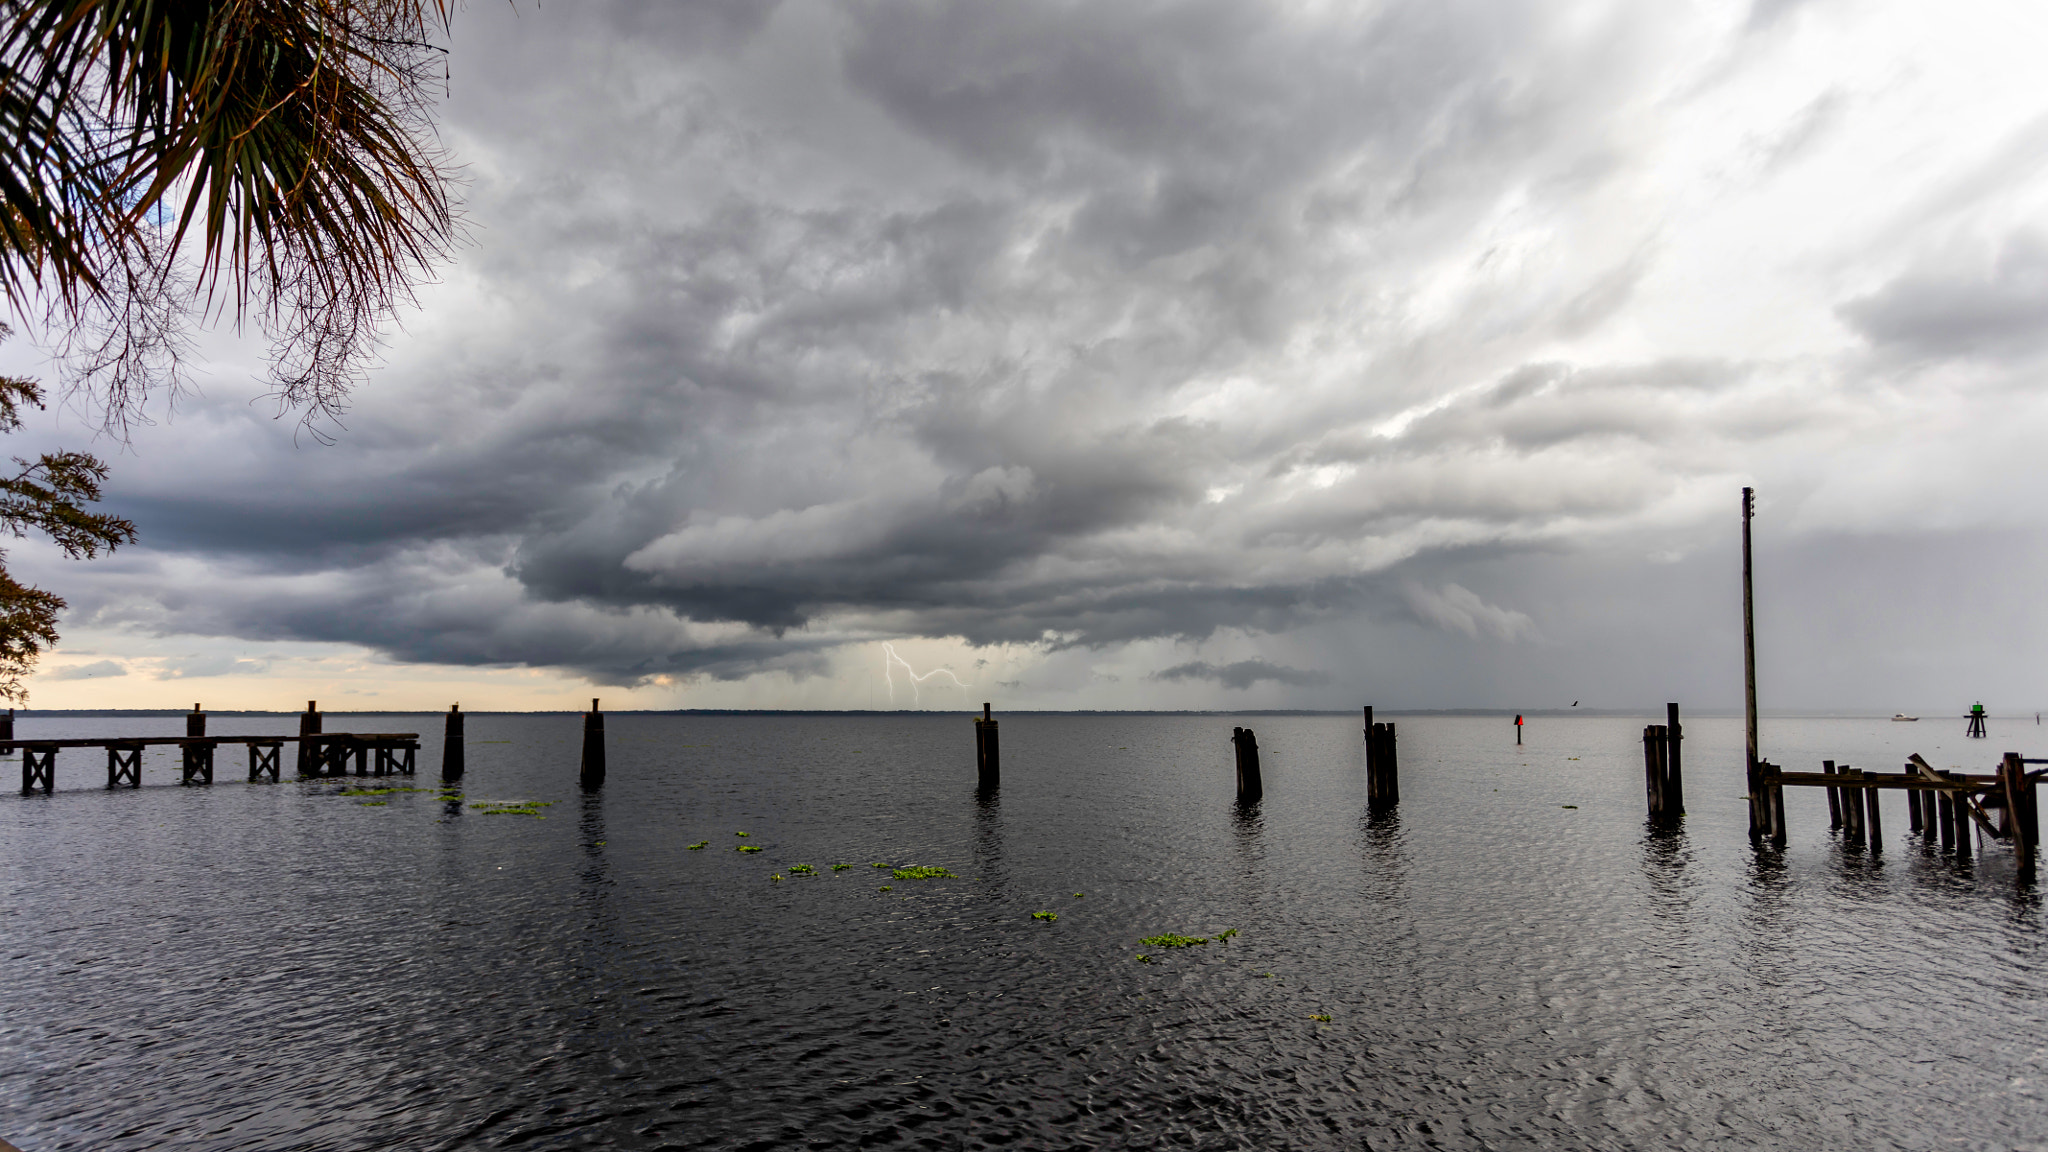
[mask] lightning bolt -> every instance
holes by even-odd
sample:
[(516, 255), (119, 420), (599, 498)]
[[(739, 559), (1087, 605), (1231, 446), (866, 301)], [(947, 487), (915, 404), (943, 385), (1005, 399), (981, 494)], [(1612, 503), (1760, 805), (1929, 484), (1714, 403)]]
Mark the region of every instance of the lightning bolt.
[(883, 642), (885, 681), (887, 682), (891, 704), (895, 702), (893, 674), (893, 667), (900, 664), (907, 674), (913, 694), (913, 705), (918, 707), (921, 703), (919, 687), (923, 681), (942, 674), (948, 677), (958, 687), (971, 689), (972, 685), (961, 681), (950, 669), (938, 668), (921, 675), (905, 660), (899, 655), (890, 642)]

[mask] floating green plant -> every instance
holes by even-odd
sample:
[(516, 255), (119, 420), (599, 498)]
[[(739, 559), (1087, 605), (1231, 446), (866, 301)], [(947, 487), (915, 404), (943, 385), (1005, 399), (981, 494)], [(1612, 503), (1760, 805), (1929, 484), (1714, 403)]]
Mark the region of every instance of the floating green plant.
[(1308, 1017), (1313, 1020), (1326, 1023), (1331, 1021), (1332, 1017), (1328, 1014), (1312, 1014)]
[(807, 864), (799, 864), (789, 867), (789, 872), (793, 874), (812, 874), (814, 871), (813, 867)]
[(1579, 807), (1576, 805), (1561, 805), (1562, 808), (1575, 810)]
[(349, 788), (341, 791), (337, 795), (348, 796), (370, 796), (387, 795), (400, 791), (400, 789), (392, 788)]
[(1080, 892), (1073, 893), (1074, 898), (1083, 898), (1084, 894)]
[(780, 874), (774, 874), (769, 878), (773, 881), (781, 881), (784, 877)]
[(892, 886), (881, 886), (877, 891), (884, 892), (888, 892), (892, 890)]
[(750, 833), (745, 831), (736, 831), (735, 836), (742, 838), (746, 838), (750, 836)]
[(883, 862), (871, 862), (871, 867), (879, 869), (890, 867), (890, 865)]
[(762, 847), (747, 845), (736, 846), (736, 852), (747, 853), (751, 853), (763, 851)]
[(1204, 945), (1209, 942), (1207, 937), (1189, 937), (1170, 933), (1141, 939), (1141, 943), (1150, 946), (1169, 948), (1176, 948), (1199, 945)]
[(1153, 963), (1153, 957), (1148, 954), (1138, 953), (1134, 957), (1138, 962), (1149, 963)]
[(551, 805), (554, 802), (526, 801), (479, 801), (470, 803), (469, 807), (480, 811), (484, 815), (497, 815), (504, 814), (528, 816), (538, 819), (544, 819), (538, 809)]
[(1057, 913), (1049, 911), (1037, 911), (1032, 914), (1034, 919), (1049, 921), (1055, 921), (1059, 918)]
[(942, 878), (958, 878), (956, 874), (944, 867), (930, 866), (912, 866), (904, 868), (897, 868), (892, 871), (892, 878), (899, 880), (918, 880)]
[(601, 840), (595, 842), (595, 846), (599, 847), (603, 847), (607, 845), (607, 842)]
[(836, 863), (831, 866), (833, 871), (843, 871), (851, 868), (852, 864), (842, 863)]
[(359, 802), (359, 806), (387, 806), (389, 801), (379, 800), (373, 801), (365, 801)]
[(1238, 929), (1232, 928), (1219, 933), (1215, 938), (1218, 942), (1225, 942), (1238, 935)]
[(687, 846), (690, 851), (701, 850), (708, 846), (708, 841), (703, 841)]

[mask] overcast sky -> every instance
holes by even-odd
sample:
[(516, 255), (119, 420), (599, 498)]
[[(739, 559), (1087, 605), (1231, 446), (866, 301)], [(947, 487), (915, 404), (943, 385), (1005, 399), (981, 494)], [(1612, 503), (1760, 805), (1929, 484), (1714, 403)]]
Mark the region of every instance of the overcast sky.
[[(566, 707), (597, 694), (611, 707), (1546, 707), (1740, 703), (1739, 488), (1760, 489), (1757, 575), (1765, 707), (1950, 712), (2048, 707), (2048, 390), (2048, 85), (2041, 82), (2048, 4), (1832, 2), (955, 3), (588, 0), (558, 5), (475, 3), (456, 22), (443, 139), (466, 168), (469, 242), (407, 321), (330, 447), (307, 438), (262, 399), (260, 346), (211, 337), (195, 394), (109, 455), (115, 505), (143, 536), (111, 560), (74, 564), (27, 540), (10, 551), (16, 572), (71, 599), (63, 645), (31, 684), (35, 705), (269, 707)], [(53, 413), (16, 438), (18, 451), (95, 446), (77, 414)], [(23, 340), (6, 363), (37, 369)]]

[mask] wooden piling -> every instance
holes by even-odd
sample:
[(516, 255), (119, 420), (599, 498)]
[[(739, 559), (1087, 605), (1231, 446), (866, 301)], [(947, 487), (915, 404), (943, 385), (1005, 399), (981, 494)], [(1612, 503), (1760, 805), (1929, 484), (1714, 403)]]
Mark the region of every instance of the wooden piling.
[(309, 700), (306, 711), (300, 715), (299, 731), (300, 739), (297, 750), (297, 771), (300, 776), (320, 775), (323, 759), (320, 754), (320, 742), (316, 739), (307, 739), (322, 734), (322, 718), (315, 701)]
[(1664, 788), (1664, 803), (1667, 816), (1674, 820), (1685, 815), (1685, 807), (1682, 764), (1682, 744), (1683, 736), (1678, 702), (1668, 702), (1667, 707), (1666, 768)]
[(1874, 853), (1882, 852), (1882, 830), (1880, 800), (1881, 788), (1863, 788), (1866, 811), (1866, 824), (1865, 837), (1869, 850)]
[[(1864, 817), (1860, 790), (1852, 787), (1840, 789), (1844, 842), (1855, 843), (1862, 841), (1864, 830)], [(1855, 779), (1860, 773), (1847, 765), (1839, 765), (1836, 773), (1846, 781)]]
[(1937, 793), (1937, 823), (1939, 830), (1941, 849), (1945, 851), (1953, 851), (1955, 847), (1956, 833), (1956, 824), (1953, 811), (1954, 802), (1949, 791), (1943, 789)]
[[(1843, 825), (1843, 820), (1840, 799), (1841, 790), (1834, 787), (1826, 787), (1824, 790), (1829, 809), (1831, 830), (1839, 830)], [(1837, 775), (1837, 769), (1833, 760), (1824, 760), (1822, 770), (1825, 775)]]
[(1232, 742), (1235, 750), (1237, 798), (1240, 803), (1252, 803), (1261, 799), (1263, 790), (1258, 751), (1255, 736), (1251, 729), (1239, 727), (1233, 729)]
[[(1905, 797), (1908, 809), (1909, 833), (1923, 833), (1923, 815), (1921, 802), (1922, 792), (1915, 790), (1906, 790)], [(1905, 774), (1909, 776), (1914, 775), (1909, 765)]]
[(1378, 786), (1375, 761), (1376, 741), (1374, 732), (1373, 707), (1368, 705), (1363, 707), (1364, 758), (1368, 799), (1369, 803), (1376, 801), (1378, 794)]
[[(1956, 791), (1951, 806), (1955, 828), (1955, 855), (1960, 860), (1968, 860), (1973, 856), (1975, 831), (1970, 814), (1970, 802), (1966, 792)], [(1960, 773), (1942, 773), (1945, 778), (1960, 781)]]
[(2038, 817), (2036, 780), (2024, 770), (2024, 761), (2016, 754), (2008, 754), (2008, 787), (2012, 797), (2016, 854), (2022, 882), (2030, 879), (2038, 852), (2040, 838)]
[(2024, 793), (2028, 790), (2023, 758), (2017, 753), (2008, 752), (2004, 755), (1999, 774), (1999, 781), (2006, 809), (2006, 823), (2013, 840), (2017, 866), (2024, 871), (2033, 868), (2034, 846), (2025, 816)]
[(603, 787), (606, 774), (606, 755), (604, 735), (604, 718), (599, 706), (599, 700), (594, 698), (591, 710), (585, 715), (580, 776), (581, 786), (588, 791)]
[(978, 790), (994, 790), (1000, 787), (1000, 767), (998, 723), (992, 718), (992, 705), (985, 701), (983, 716), (974, 720)]
[(1386, 809), (1399, 803), (1398, 758), (1395, 725), (1391, 723), (1372, 723), (1367, 732), (1368, 791), (1369, 805), (1376, 809)]
[(452, 706), (447, 715), (441, 778), (445, 784), (460, 781), (465, 772), (465, 721), (458, 702)]
[(1746, 780), (1748, 787), (1750, 834), (1753, 839), (1765, 834), (1769, 821), (1768, 807), (1759, 776), (1752, 565), (1751, 522), (1753, 515), (1754, 489), (1746, 486), (1742, 490), (1741, 511), (1743, 630), (1745, 683)]
[(1646, 805), (1649, 818), (1653, 823), (1662, 824), (1667, 819), (1665, 785), (1667, 769), (1666, 765), (1667, 727), (1659, 725), (1647, 725), (1643, 733), (1645, 768)]

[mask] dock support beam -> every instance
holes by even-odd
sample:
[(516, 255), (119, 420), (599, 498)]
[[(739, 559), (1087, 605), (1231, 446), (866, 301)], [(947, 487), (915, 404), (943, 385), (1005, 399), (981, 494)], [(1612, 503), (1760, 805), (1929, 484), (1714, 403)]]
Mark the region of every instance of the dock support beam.
[(584, 716), (584, 723), (580, 785), (587, 790), (599, 789), (604, 785), (606, 774), (606, 755), (604, 733), (604, 718), (599, 706), (599, 699), (593, 699), (591, 711)]
[(977, 773), (977, 786), (980, 790), (987, 791), (999, 788), (1000, 778), (1000, 767), (998, 723), (992, 717), (992, 705), (985, 701), (983, 716), (974, 720)]
[(54, 762), (57, 751), (56, 745), (26, 746), (22, 749), (22, 795), (28, 795), (38, 789), (49, 795), (54, 791)]
[[(214, 746), (209, 744), (188, 743), (182, 746), (182, 763), (181, 784), (189, 785), (197, 782), (210, 785), (213, 781), (214, 757)], [(201, 704), (195, 703), (192, 711), (185, 716), (187, 740), (197, 740), (205, 738), (207, 717)]]
[(249, 760), (249, 782), (256, 782), (265, 778), (274, 784), (280, 780), (281, 770), (280, 766), (282, 741), (249, 741), (247, 745)]
[(144, 746), (140, 744), (110, 744), (107, 748), (107, 763), (108, 773), (107, 788), (111, 790), (120, 787), (139, 788), (140, 759)]

